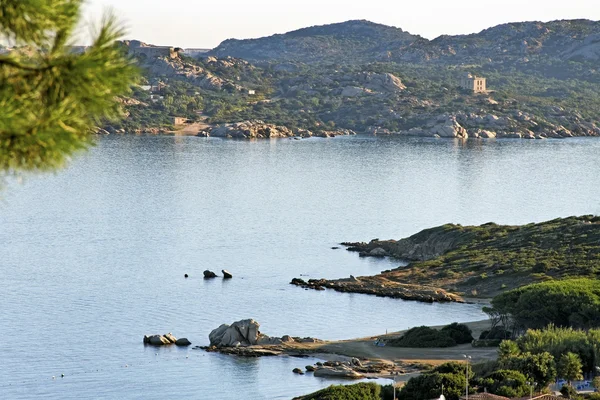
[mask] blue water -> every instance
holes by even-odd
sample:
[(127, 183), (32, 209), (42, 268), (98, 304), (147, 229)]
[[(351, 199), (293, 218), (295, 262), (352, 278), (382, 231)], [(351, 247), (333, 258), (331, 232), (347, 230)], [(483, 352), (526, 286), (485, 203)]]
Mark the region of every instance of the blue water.
[[(0, 399), (199, 399), (287, 399), (337, 382), (292, 374), (291, 369), (316, 361), (284, 357), (247, 360), (189, 349), (143, 347), (143, 334), (172, 332), (199, 345), (208, 344), (208, 333), (221, 324), (254, 317), (268, 335), (312, 336), (327, 339), (359, 337), (426, 324), (439, 324), (485, 318), (477, 305), (423, 304), (363, 295), (308, 291), (287, 284), (294, 277), (334, 278), (374, 274), (398, 265), (390, 260), (361, 259), (351, 252), (330, 249), (341, 241), (399, 238), (442, 223), (476, 224), (490, 222), (518, 224), (580, 214), (600, 214), (599, 139), (582, 139), (535, 141), (460, 141), (379, 137), (353, 137), (332, 139), (241, 141), (199, 138), (118, 136), (101, 138), (94, 149), (75, 158), (69, 167), (54, 174), (40, 174), (9, 180), (0, 194), (0, 324), (4, 337), (0, 344)], [(226, 269), (235, 274), (231, 281), (201, 279), (203, 269)]]

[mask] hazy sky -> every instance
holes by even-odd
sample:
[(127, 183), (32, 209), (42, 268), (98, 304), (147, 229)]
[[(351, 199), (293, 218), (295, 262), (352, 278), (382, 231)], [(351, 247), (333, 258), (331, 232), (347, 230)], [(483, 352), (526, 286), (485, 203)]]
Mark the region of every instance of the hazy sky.
[(345, 21), (352, 19), (365, 19), (401, 28), (412, 33), (431, 38), (444, 34), (472, 33), (505, 22), (583, 18), (600, 20), (600, 0), (366, 0), (362, 1), (352, 0), (208, 0), (88, 0), (84, 16), (90, 20), (97, 20), (105, 9), (112, 8), (129, 29), (128, 38), (158, 45), (170, 45), (184, 47), (213, 48), (226, 38), (250, 38), (282, 33), (304, 27)]

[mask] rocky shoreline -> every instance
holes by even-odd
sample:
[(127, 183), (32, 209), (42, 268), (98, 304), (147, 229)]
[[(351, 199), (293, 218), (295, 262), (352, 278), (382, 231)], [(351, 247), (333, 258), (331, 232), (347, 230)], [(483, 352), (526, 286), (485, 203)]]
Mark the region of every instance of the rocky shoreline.
[[(420, 119), (425, 120), (419, 125), (406, 130), (392, 131), (372, 126), (367, 132), (376, 135), (391, 135), (440, 138), (477, 139), (543, 139), (554, 138), (559, 139), (577, 137), (600, 137), (600, 127), (594, 123), (586, 121), (579, 115), (563, 115), (566, 111), (558, 107), (550, 107), (547, 113), (561, 116), (564, 125), (550, 123), (546, 121), (542, 123), (536, 116), (526, 112), (515, 111), (507, 115), (497, 115), (492, 113), (460, 112), (435, 115), (429, 114), (419, 115)], [(488, 101), (496, 102), (489, 97)]]
[[(258, 329), (261, 324), (251, 319), (246, 319), (229, 325), (225, 324), (212, 331), (209, 337), (212, 343), (208, 346), (197, 346), (192, 349), (241, 357), (271, 357), (278, 356), (298, 358), (298, 366), (289, 372), (302, 375), (311, 373), (316, 377), (353, 380), (358, 379), (384, 378), (405, 381), (418, 374), (429, 365), (445, 361), (458, 360), (462, 358), (462, 354), (468, 351), (476, 360), (487, 360), (496, 358), (496, 348), (479, 348), (466, 344), (444, 349), (436, 348), (404, 348), (385, 344), (403, 335), (405, 331), (387, 333), (381, 336), (339, 341), (326, 341), (310, 338), (292, 338), (278, 344), (257, 344), (261, 338), (271, 342), (273, 338), (263, 334)], [(476, 336), (489, 327), (490, 323), (486, 320), (467, 323)], [(324, 360), (301, 367), (302, 359), (308, 357)], [(234, 345), (228, 345), (232, 340), (235, 340)], [(432, 327), (440, 330), (442, 326)]]
[[(545, 139), (552, 138), (559, 139), (577, 137), (600, 137), (600, 126), (582, 120), (575, 116), (565, 117), (565, 124), (575, 128), (570, 129), (562, 125), (552, 124), (545, 122), (543, 130), (533, 115), (519, 111), (515, 112), (509, 115), (497, 115), (489, 113), (469, 113), (463, 112), (434, 115), (423, 115), (421, 125), (404, 130), (394, 131), (378, 127), (371, 127), (363, 133), (371, 135), (390, 135), (433, 138), (475, 139)], [(258, 120), (248, 120), (239, 122), (205, 126), (185, 133), (192, 136), (244, 139), (291, 138), (300, 139), (314, 137), (329, 138), (340, 136), (357, 135), (355, 131), (347, 129), (338, 129), (313, 131), (298, 128), (294, 129)], [(177, 132), (165, 127), (160, 128), (154, 127), (137, 129), (130, 133), (139, 134), (176, 134)], [(96, 129), (96, 134), (103, 135), (129, 133), (122, 129), (115, 129), (110, 126)]]
[(398, 282), (388, 279), (383, 280), (376, 276), (354, 277), (334, 280), (318, 279), (311, 279), (307, 281), (297, 278), (293, 279), (290, 284), (304, 288), (317, 290), (332, 289), (339, 292), (367, 294), (382, 297), (387, 297), (405, 300), (418, 301), (430, 303), (439, 302), (457, 302), (461, 303), (466, 302), (462, 297), (439, 288), (420, 285), (409, 284)]
[(342, 355), (335, 351), (327, 349), (327, 345), (333, 343), (309, 337), (305, 338), (285, 336), (281, 337), (271, 337), (259, 331), (260, 324), (252, 319), (247, 319), (228, 324), (224, 324), (209, 333), (210, 346), (197, 346), (192, 349), (215, 353), (251, 358), (260, 357), (285, 356), (301, 358), (309, 357), (324, 358), (329, 360), (305, 366), (305, 369), (295, 367), (292, 372), (298, 374), (313, 373), (315, 377), (353, 379), (380, 377), (418, 372), (419, 368), (412, 365), (394, 361)]

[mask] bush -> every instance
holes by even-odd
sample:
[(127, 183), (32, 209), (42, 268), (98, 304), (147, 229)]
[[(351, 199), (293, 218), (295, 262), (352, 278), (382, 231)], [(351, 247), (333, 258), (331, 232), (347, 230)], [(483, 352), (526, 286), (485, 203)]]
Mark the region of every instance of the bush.
[(497, 370), (485, 378), (478, 381), (479, 385), (485, 387), (490, 393), (511, 398), (526, 396), (529, 392), (529, 387), (527, 384), (527, 378), (521, 372), (513, 370)]
[(464, 394), (466, 382), (465, 379), (465, 365), (457, 363), (445, 363), (419, 376), (410, 379), (407, 383), (401, 390), (397, 397), (401, 400), (418, 400), (439, 398), (443, 384), (445, 399), (452, 400), (458, 400)]
[(438, 330), (424, 326), (413, 328), (407, 331), (401, 338), (389, 341), (389, 344), (393, 346), (402, 347), (421, 348), (444, 347), (449, 347), (456, 346), (456, 341), (450, 336), (448, 331)]
[(572, 386), (568, 385), (564, 385), (561, 389), (560, 391), (563, 397), (567, 398), (568, 399), (573, 399), (578, 397), (578, 394), (576, 390)]
[(510, 332), (506, 330), (505, 330), (503, 326), (497, 326), (495, 327), (488, 331), (488, 330), (484, 331), (480, 334), (479, 339), (483, 339), (487, 340), (496, 339), (502, 340), (503, 339), (508, 339), (512, 336)]
[(542, 330), (530, 330), (524, 335), (517, 339), (516, 342), (520, 351), (536, 354), (547, 352), (553, 355), (555, 360), (559, 360), (563, 354), (570, 352), (577, 354), (581, 360), (583, 372), (587, 373), (594, 372), (595, 368), (594, 356), (595, 352), (595, 344), (600, 342), (600, 329), (594, 329), (587, 331), (564, 328), (549, 327)]
[(467, 326), (463, 324), (460, 324), (456, 322), (442, 328), (441, 332), (447, 332), (450, 337), (458, 344), (463, 344), (470, 343), (474, 340), (471, 329)]
[(600, 280), (582, 278), (556, 281), (550, 281), (526, 286), (500, 294), (492, 300), (493, 309), (501, 315), (511, 316), (518, 327), (533, 329), (541, 329), (551, 324), (561, 327), (570, 327), (587, 329), (600, 326)]
[(296, 398), (298, 400), (381, 400), (381, 386), (372, 382), (370, 383), (361, 383), (350, 385), (333, 385), (327, 388), (318, 391), (308, 395)]

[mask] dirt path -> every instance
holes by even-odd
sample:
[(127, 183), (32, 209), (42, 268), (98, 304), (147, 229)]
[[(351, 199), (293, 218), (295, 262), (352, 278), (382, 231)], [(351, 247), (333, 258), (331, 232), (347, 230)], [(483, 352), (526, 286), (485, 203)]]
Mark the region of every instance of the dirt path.
[[(299, 349), (310, 349), (317, 352), (340, 355), (365, 359), (393, 362), (402, 362), (423, 363), (435, 365), (450, 361), (465, 361), (464, 355), (470, 355), (473, 362), (495, 359), (497, 355), (497, 348), (476, 348), (468, 344), (445, 348), (404, 348), (388, 346), (375, 346), (376, 338), (389, 339), (401, 336), (405, 331), (400, 331), (384, 335), (348, 340), (309, 344), (295, 344), (290, 346)], [(490, 326), (489, 320), (465, 323), (472, 329), (474, 338), (479, 338), (479, 334)], [(433, 328), (441, 328), (441, 325)]]
[(177, 126), (175, 130), (171, 132), (177, 135), (192, 136), (196, 135), (201, 131), (206, 130), (211, 127), (211, 125), (201, 122), (194, 123)]

